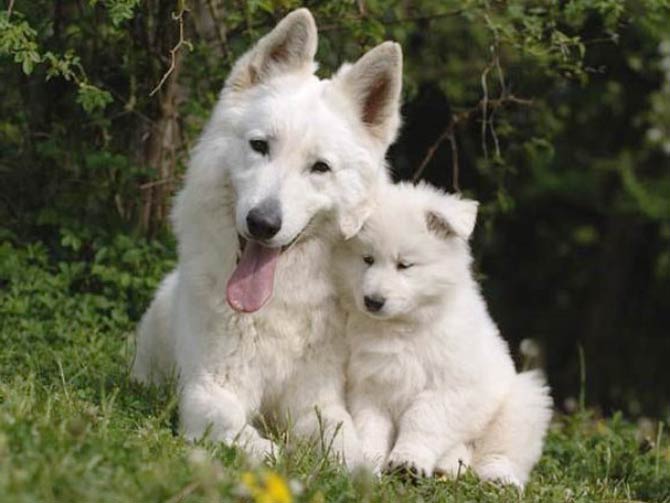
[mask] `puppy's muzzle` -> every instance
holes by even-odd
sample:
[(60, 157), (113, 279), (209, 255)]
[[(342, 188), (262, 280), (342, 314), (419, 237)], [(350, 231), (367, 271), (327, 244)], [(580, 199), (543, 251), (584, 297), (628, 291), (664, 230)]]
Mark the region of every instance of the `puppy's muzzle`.
[(375, 296), (364, 296), (364, 303), (366, 308), (369, 312), (374, 313), (379, 312), (383, 307), (385, 303), (385, 299), (383, 297)]

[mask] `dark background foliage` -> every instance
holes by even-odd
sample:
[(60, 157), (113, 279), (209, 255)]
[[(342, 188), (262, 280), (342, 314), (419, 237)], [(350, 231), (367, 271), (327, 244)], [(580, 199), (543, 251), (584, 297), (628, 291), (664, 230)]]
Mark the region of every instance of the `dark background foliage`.
[[(233, 61), (289, 10), (304, 4), (312, 10), (320, 28), (319, 73), (324, 76), (385, 38), (401, 42), (405, 55), (404, 128), (389, 157), (396, 179), (424, 179), (451, 190), (459, 189), (483, 202), (476, 238), (477, 269), (492, 311), (520, 362), (535, 357), (546, 367), (559, 407), (572, 408), (586, 373), (586, 402), (608, 413), (618, 408), (633, 416), (670, 414), (670, 166), (670, 4), (669, 0), (463, 1), (270, 1), (8, 0), (0, 16), (0, 212), (0, 257), (9, 271), (13, 255), (39, 256), (40, 266), (60, 267), (65, 288), (91, 294), (93, 308), (137, 320), (158, 277), (173, 264), (174, 248), (167, 221), (171, 195), (178, 189), (189, 153)], [(153, 255), (155, 260), (145, 282), (135, 266)], [(103, 299), (127, 305), (123, 315)]]

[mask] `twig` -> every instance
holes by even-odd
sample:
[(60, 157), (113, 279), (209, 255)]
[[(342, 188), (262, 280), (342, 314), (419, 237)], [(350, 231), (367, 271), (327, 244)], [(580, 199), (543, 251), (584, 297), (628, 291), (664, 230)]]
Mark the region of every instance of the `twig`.
[[(496, 44), (493, 49), (495, 54), (493, 64), (496, 70), (500, 87), (500, 97), (505, 96), (509, 94), (508, 89), (500, 61), (499, 48), (500, 46), (498, 36), (496, 30)], [(496, 110), (494, 109), (489, 116), (489, 128), (494, 144), (497, 160), (501, 156), (499, 140), (494, 124), (494, 117)]]
[[(500, 90), (499, 97), (503, 97), (509, 94), (500, 62), (500, 41), (498, 29), (486, 13), (483, 17), (493, 36), (493, 42), (489, 48), (492, 55), (492, 59), (482, 73), (481, 82), (483, 98), (486, 102), (489, 98), (488, 83), (488, 75), (491, 70), (495, 69), (497, 74)], [(482, 109), (481, 140), (482, 148), (486, 160), (488, 158), (487, 130), (489, 130), (494, 143), (496, 157), (500, 157), (499, 139), (495, 130), (493, 119), (494, 119), (495, 109), (487, 116), (487, 108), (485, 105)]]
[(173, 183), (175, 180), (175, 178), (163, 178), (165, 179), (161, 179), (154, 181), (145, 183), (140, 185), (139, 188), (142, 190), (144, 190), (158, 186)]
[(508, 89), (507, 84), (504, 78), (504, 73), (501, 64), (500, 65), (499, 45), (495, 48), (495, 57), (493, 62), (498, 76), (499, 83), (501, 90), (501, 96), (507, 95), (509, 93)]
[(428, 148), (427, 152), (419, 166), (415, 172), (413, 179), (414, 183), (418, 182), (422, 175), (425, 168), (430, 161), (433, 157), (436, 151), (441, 144), (449, 137), (453, 130), (455, 125), (455, 121), (452, 117), (452, 119), (447, 127), (440, 135), (432, 145)]
[(364, 0), (357, 0), (357, 5), (359, 12), (360, 16), (362, 17), (366, 16), (367, 12), (367, 9)]
[(156, 87), (150, 92), (149, 96), (152, 96), (158, 92), (165, 82), (175, 70), (176, 68), (177, 55), (182, 46), (188, 44), (184, 37), (184, 15), (188, 10), (186, 4), (186, 0), (179, 0), (180, 9), (179, 12), (172, 14), (172, 18), (179, 23), (179, 39), (177, 43), (170, 51), (170, 65), (167, 71), (163, 75)]
[(459, 176), (459, 166), (458, 151), (458, 147), (454, 131), (452, 130), (448, 137), (451, 146), (452, 152), (452, 186), (455, 192), (460, 193)]
[(9, 1), (7, 9), (7, 17), (10, 18), (12, 13), (15, 1), (16, 0), (9, 0)]
[(427, 152), (416, 171), (413, 177), (413, 183), (418, 182), (428, 164), (432, 159), (440, 145), (445, 141), (449, 140), (452, 148), (452, 155), (455, 159), (452, 162), (452, 169), (454, 169), (454, 190), (458, 190), (458, 155), (457, 144), (455, 134), (457, 126), (464, 122), (466, 122), (475, 114), (481, 111), (485, 107), (490, 110), (489, 117), (496, 109), (509, 104), (514, 104), (528, 106), (532, 105), (533, 101), (528, 99), (520, 98), (510, 94), (496, 99), (482, 99), (473, 107), (453, 115), (448, 125), (429, 148)]
[(481, 133), (482, 149), (484, 153), (484, 158), (488, 160), (488, 150), (486, 142), (486, 133), (488, 122), (487, 118), (488, 104), (488, 85), (487, 81), (488, 73), (491, 68), (489, 64), (482, 73), (481, 78), (482, 94), (483, 92), (481, 111), (482, 109), (482, 118)]
[(461, 499), (461, 490), (460, 483), (462, 474), (462, 470), (465, 466), (464, 462), (459, 458), (458, 461), (458, 467), (455, 479), (455, 485), (456, 491), (455, 498), (455, 503), (460, 503)]
[(655, 476), (658, 477), (659, 473), (660, 462), (661, 448), (661, 443), (663, 432), (664, 423), (661, 421), (659, 421), (658, 426), (658, 431), (656, 441), (656, 448), (655, 471)]
[(167, 503), (178, 503), (182, 501), (199, 487), (199, 482), (191, 482), (184, 487), (177, 493), (172, 497), (165, 502)]
[(67, 400), (68, 399), (69, 401), (69, 393), (68, 393), (66, 381), (63, 368), (62, 363), (60, 359), (57, 359), (57, 363), (59, 371), (64, 394)]
[(495, 149), (496, 159), (500, 159), (501, 155), (500, 145), (499, 138), (494, 125), (494, 118), (496, 110), (492, 110), (490, 114), (488, 119), (489, 123), (489, 128), (494, 144)]
[[(485, 159), (488, 159), (487, 130), (490, 131), (494, 146), (496, 158), (500, 158), (500, 142), (494, 126), (494, 118), (497, 108), (509, 102), (528, 105), (533, 103), (529, 100), (519, 99), (509, 93), (500, 61), (500, 56), (499, 52), (500, 44), (498, 29), (486, 13), (484, 18), (493, 35), (493, 42), (490, 47), (492, 58), (483, 71), (481, 77), (482, 97), (477, 106), (453, 116), (443, 132), (428, 150), (423, 160), (416, 171), (413, 179), (415, 183), (419, 180), (428, 164), (435, 154), (438, 148), (445, 140), (449, 140), (452, 152), (452, 183), (455, 191), (460, 193), (459, 178), (458, 145), (456, 138), (456, 128), (460, 122), (466, 121), (475, 113), (480, 110), (482, 115), (481, 128), (481, 144)], [(499, 97), (495, 99), (489, 99), (488, 76), (492, 69), (496, 69), (500, 90)]]

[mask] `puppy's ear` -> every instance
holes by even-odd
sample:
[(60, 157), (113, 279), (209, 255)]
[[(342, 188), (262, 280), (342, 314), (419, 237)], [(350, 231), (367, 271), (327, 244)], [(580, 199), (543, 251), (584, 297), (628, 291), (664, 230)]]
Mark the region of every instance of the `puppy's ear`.
[(476, 220), (478, 202), (473, 200), (465, 199), (452, 195), (442, 196), (443, 201), (437, 206), (426, 211), (425, 218), (428, 230), (443, 239), (453, 236), (458, 236), (464, 239), (468, 239), (473, 232)]
[(383, 190), (391, 183), (389, 175), (383, 165), (374, 173), (363, 173), (349, 170), (349, 176), (342, 183), (348, 187), (339, 203), (340, 210), (337, 215), (337, 222), (342, 237), (346, 240), (351, 238), (358, 233), (377, 206)]
[(386, 148), (394, 141), (400, 125), (400, 97), (402, 85), (402, 53), (400, 45), (394, 42), (387, 41), (370, 50), (358, 60), (355, 64), (343, 66), (334, 79), (334, 84), (342, 89), (343, 93), (352, 100), (357, 111), (360, 119), (372, 136), (378, 140)]
[(348, 240), (357, 234), (363, 226), (365, 222), (372, 212), (373, 204), (371, 200), (363, 201), (350, 211), (342, 212), (338, 215), (338, 225), (342, 236), (344, 240)]
[(236, 91), (242, 91), (280, 74), (298, 71), (306, 71), (313, 72), (315, 67), (313, 61), (317, 47), (317, 31), (314, 19), (309, 10), (305, 8), (300, 8), (292, 12), (283, 18), (272, 31), (259, 40), (255, 46), (236, 63), (226, 83), (226, 88)]

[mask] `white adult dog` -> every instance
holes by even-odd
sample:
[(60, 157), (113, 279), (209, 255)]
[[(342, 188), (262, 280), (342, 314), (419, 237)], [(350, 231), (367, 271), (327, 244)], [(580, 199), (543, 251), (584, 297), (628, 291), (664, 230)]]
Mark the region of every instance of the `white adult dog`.
[[(402, 65), (400, 45), (388, 41), (371, 50), (353, 65), (346, 65), (329, 81), (314, 77), (317, 34), (313, 16), (304, 8), (290, 13), (235, 64), (191, 159), (184, 188), (177, 197), (172, 219), (178, 240), (179, 266), (165, 278), (140, 325), (133, 377), (142, 382), (160, 382), (174, 370), (178, 376), (180, 426), (187, 438), (199, 438), (207, 433), (211, 439), (242, 445), (256, 460), (273, 451), (273, 444), (251, 425), (260, 416), (269, 421), (290, 421), (297, 436), (329, 435), (342, 424), (333, 447), (353, 466), (361, 453), (350, 416), (345, 407), (344, 370), (346, 360), (342, 312), (338, 310), (330, 273), (332, 239), (354, 235), (363, 223), (373, 187), (386, 177), (384, 154), (398, 131)], [(314, 407), (318, 407), (326, 431), (321, 431)]]
[(345, 301), (351, 313), (346, 328), (352, 355), (348, 367), (349, 407), (363, 445), (365, 459), (376, 470), (406, 468), (427, 476), (436, 471), (456, 474), (461, 462), (471, 466), (480, 477), (523, 486), (540, 455), (551, 414), (551, 400), (541, 374), (533, 372), (516, 373), (509, 351), (489, 313), (470, 270), (471, 258), (468, 241), (475, 224), (478, 203), (443, 193), (430, 186), (402, 184), (381, 189), (378, 205), (355, 238), (341, 245), (336, 258)]

